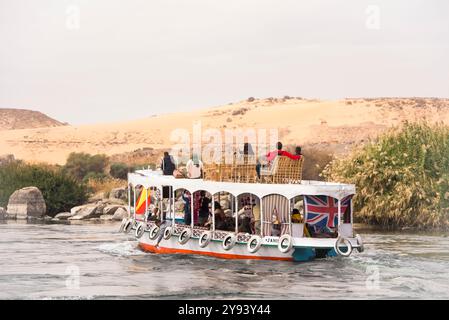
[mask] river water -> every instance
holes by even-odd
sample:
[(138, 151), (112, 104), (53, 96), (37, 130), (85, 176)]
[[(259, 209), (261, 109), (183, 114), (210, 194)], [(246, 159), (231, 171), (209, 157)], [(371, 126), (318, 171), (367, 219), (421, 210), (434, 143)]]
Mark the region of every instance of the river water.
[(0, 299), (218, 299), (351, 299), (390, 299), (394, 298), (417, 299), (449, 299), (449, 237), (444, 234), (423, 234), (391, 233), (360, 230), (366, 244), (364, 253), (354, 253), (348, 258), (332, 258), (303, 263), (242, 260), (236, 261), (197, 256), (169, 255), (155, 255), (140, 251), (132, 237), (115, 232), (120, 225), (116, 223), (93, 224), (85, 223), (75, 225), (57, 224), (35, 224), (23, 222), (0, 223)]

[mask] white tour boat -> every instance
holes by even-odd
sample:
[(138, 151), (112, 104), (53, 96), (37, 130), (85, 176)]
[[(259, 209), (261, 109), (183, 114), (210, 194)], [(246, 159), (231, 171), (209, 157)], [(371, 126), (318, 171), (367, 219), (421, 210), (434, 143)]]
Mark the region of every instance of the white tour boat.
[[(336, 256), (348, 256), (355, 250), (363, 252), (363, 244), (361, 236), (353, 234), (353, 214), (352, 197), (355, 193), (355, 185), (329, 182), (297, 180), (278, 183), (282, 180), (272, 180), (268, 183), (246, 179), (226, 179), (208, 174), (210, 179), (190, 179), (164, 175), (160, 171), (146, 170), (138, 170), (128, 174), (129, 187), (128, 192), (130, 218), (122, 221), (119, 231), (135, 235), (141, 249), (148, 252), (166, 254), (196, 254), (229, 259), (253, 259), (299, 261), (307, 261), (312, 259)], [(199, 214), (204, 216), (204, 197), (209, 198), (209, 213), (199, 224)], [(303, 220), (292, 219), (292, 212), (295, 207), (300, 213)], [(248, 217), (245, 228), (243, 217)]]

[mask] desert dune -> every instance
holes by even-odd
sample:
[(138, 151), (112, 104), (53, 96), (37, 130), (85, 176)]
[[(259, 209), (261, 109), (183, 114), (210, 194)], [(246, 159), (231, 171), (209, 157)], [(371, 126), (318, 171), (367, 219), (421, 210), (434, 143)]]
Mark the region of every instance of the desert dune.
[(355, 145), (362, 143), (395, 125), (399, 125), (404, 121), (413, 121), (426, 120), (432, 122), (440, 121), (449, 124), (449, 99), (423, 98), (387, 98), (365, 99), (346, 99), (334, 101), (326, 101), (287, 97), (282, 98), (252, 99), (217, 107), (209, 108), (188, 112), (159, 115), (133, 121), (74, 126), (69, 125), (53, 127), (9, 130), (0, 130), (0, 154), (13, 154), (17, 158), (32, 162), (43, 162), (63, 164), (70, 152), (102, 153), (112, 155), (149, 147), (157, 149), (170, 147), (173, 143), (169, 138), (173, 129), (186, 129), (191, 131), (194, 123), (200, 121), (203, 129), (212, 128), (222, 129), (251, 128), (277, 128), (281, 139), (286, 144), (298, 144), (303, 146), (326, 147), (338, 152), (345, 152)]

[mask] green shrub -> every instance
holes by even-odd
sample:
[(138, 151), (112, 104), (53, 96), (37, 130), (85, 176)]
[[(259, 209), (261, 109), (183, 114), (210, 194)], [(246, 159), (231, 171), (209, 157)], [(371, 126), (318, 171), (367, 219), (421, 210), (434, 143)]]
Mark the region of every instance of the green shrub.
[(99, 174), (104, 173), (106, 167), (108, 163), (108, 156), (99, 154), (97, 155), (92, 155), (85, 153), (70, 153), (66, 162), (63, 168), (64, 171), (74, 177), (79, 181), (83, 181), (87, 174), (97, 173)]
[(114, 178), (125, 180), (127, 179), (127, 173), (133, 171), (133, 167), (131, 167), (123, 163), (115, 163), (111, 165), (110, 170), (110, 175)]
[(29, 165), (17, 162), (0, 166), (0, 206), (6, 207), (10, 196), (15, 190), (30, 186), (34, 186), (40, 189), (46, 202), (48, 215), (53, 216), (58, 213), (68, 211), (73, 207), (81, 204), (88, 199), (85, 187), (77, 182), (74, 178), (64, 173), (59, 169), (40, 165)]
[(354, 199), (355, 211), (359, 221), (394, 228), (398, 227), (431, 228), (449, 228), (449, 127), (441, 124), (431, 125), (424, 123), (404, 123), (403, 127), (393, 129), (372, 142), (355, 151), (347, 158), (335, 160), (323, 171), (323, 175), (330, 180), (356, 184), (357, 194)]

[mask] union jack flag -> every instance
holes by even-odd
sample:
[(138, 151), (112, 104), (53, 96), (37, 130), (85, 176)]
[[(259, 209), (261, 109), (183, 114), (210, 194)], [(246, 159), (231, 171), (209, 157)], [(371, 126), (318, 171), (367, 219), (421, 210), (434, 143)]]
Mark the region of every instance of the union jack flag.
[[(307, 223), (316, 227), (321, 228), (327, 227), (328, 228), (335, 228), (338, 223), (338, 202), (335, 198), (328, 196), (323, 196), (305, 196), (305, 208), (307, 219)], [(352, 196), (347, 196), (341, 200), (341, 214), (343, 215), (350, 203)]]

